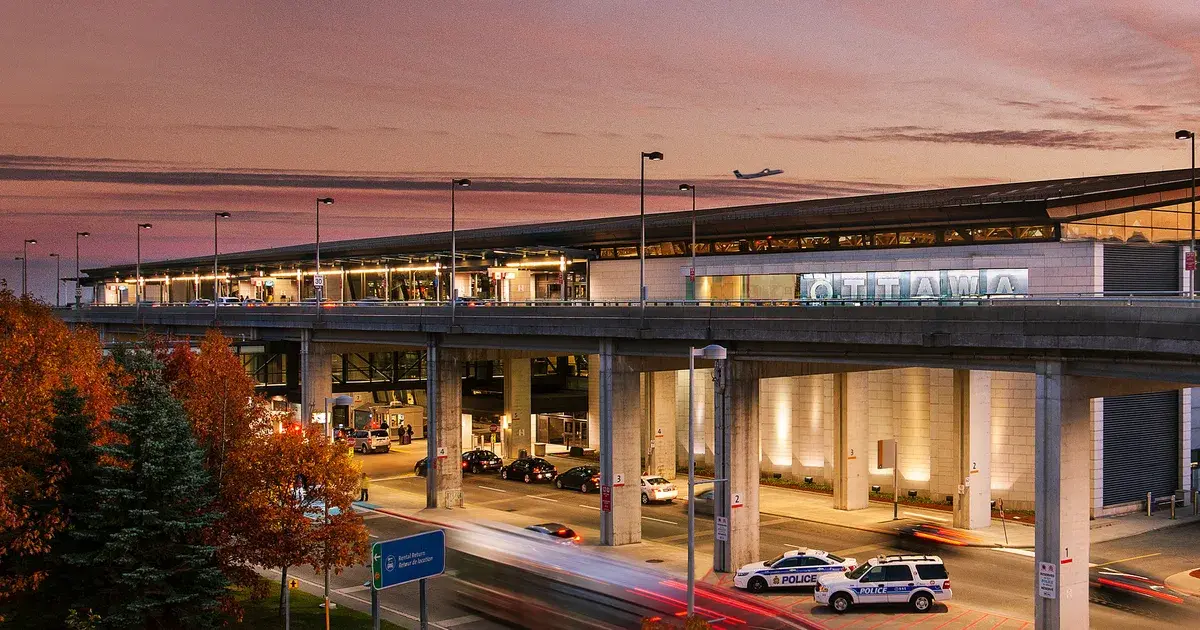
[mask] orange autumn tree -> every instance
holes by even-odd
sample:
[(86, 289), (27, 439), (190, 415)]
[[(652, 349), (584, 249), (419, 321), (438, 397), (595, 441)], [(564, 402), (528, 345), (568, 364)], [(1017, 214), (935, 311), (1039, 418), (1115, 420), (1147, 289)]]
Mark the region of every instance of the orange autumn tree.
[(250, 532), (264, 525), (253, 520), (256, 514), (249, 506), (254, 489), (228, 471), (241, 467), (230, 462), (261, 457), (255, 444), (270, 434), (273, 428), (272, 413), (267, 402), (255, 393), (253, 381), (246, 372), (239, 357), (230, 350), (230, 340), (215, 330), (209, 330), (195, 353), (187, 342), (169, 344), (156, 342), (157, 353), (165, 366), (165, 377), (173, 394), (184, 406), (197, 442), (204, 452), (205, 466), (215, 487), (217, 500), (213, 509), (223, 514), (208, 532), (208, 542), (218, 548), (218, 557), (229, 581), (243, 585), (256, 583), (250, 553), (244, 546)]
[(94, 421), (101, 442), (113, 439), (106, 422), (119, 398), (120, 370), (104, 356), (98, 337), (88, 329), (71, 330), (45, 306), (28, 298), (17, 298), (8, 290), (0, 291), (0, 398), (0, 586), (0, 601), (36, 586), (44, 576), (36, 559), (47, 551), (50, 542), (66, 523), (58, 504), (58, 483), (67, 471), (54, 455), (51, 436), (55, 393), (74, 386), (84, 403), (84, 413)]
[[(181, 401), (191, 422), (196, 439), (205, 452), (206, 466), (215, 485), (218, 499), (215, 508), (223, 514), (210, 532), (228, 579), (236, 583), (255, 584), (253, 566), (287, 567), (303, 564), (320, 565), (327, 560), (335, 569), (362, 561), (365, 556), (367, 534), (361, 519), (350, 508), (357, 484), (357, 469), (345, 450), (327, 443), (319, 431), (310, 435), (294, 430), (280, 434), (275, 431), (276, 418), (267, 401), (254, 392), (254, 383), (230, 347), (230, 339), (211, 329), (194, 353), (188, 344), (158, 345), (173, 395)], [(328, 529), (311, 519), (314, 502), (326, 500), (337, 511)], [(313, 492), (293, 493), (297, 479), (306, 479)], [(328, 557), (323, 556), (325, 538), (331, 541)]]
[[(282, 430), (257, 443), (258, 458), (244, 458), (233, 462), (235, 475), (253, 488), (253, 521), (263, 525), (251, 533), (247, 547), (254, 550), (253, 560), (257, 565), (281, 569), (281, 599), (286, 596), (287, 571), (291, 566), (308, 565), (319, 571), (326, 567), (336, 573), (347, 567), (365, 562), (368, 549), (368, 535), (362, 519), (351, 507), (355, 494), (358, 470), (346, 449), (328, 441), (318, 427), (311, 427), (306, 431), (296, 424), (289, 424)], [(329, 509), (328, 521), (325, 520), (325, 504)]]

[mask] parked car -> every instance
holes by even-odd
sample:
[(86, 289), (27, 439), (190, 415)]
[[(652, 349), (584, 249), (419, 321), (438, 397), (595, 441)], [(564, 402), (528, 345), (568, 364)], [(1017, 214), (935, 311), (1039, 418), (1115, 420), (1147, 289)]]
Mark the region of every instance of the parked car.
[(188, 302), (187, 305), (191, 307), (212, 307), (213, 305), (212, 301), (208, 299), (204, 298), (198, 298)]
[(353, 436), (355, 450), (364, 454), (369, 453), (373, 453), (378, 451), (389, 452), (390, 450), (391, 439), (389, 433), (386, 429), (375, 429), (371, 430), (360, 430), (355, 432)]
[(462, 453), (463, 469), (476, 474), (500, 470), (503, 466), (503, 460), (493, 452), (482, 449), (476, 449)]
[(217, 298), (217, 306), (242, 306), (242, 301), (240, 298), (233, 296), (224, 296)]
[(787, 551), (773, 559), (747, 564), (737, 570), (734, 580), (734, 586), (758, 593), (764, 592), (769, 588), (804, 586), (815, 586), (822, 575), (832, 572), (844, 573), (856, 569), (857, 561), (853, 558), (845, 558), (821, 550), (801, 548)]
[(502, 479), (510, 479), (521, 480), (528, 484), (538, 481), (551, 481), (557, 474), (556, 467), (544, 459), (533, 457), (520, 458), (501, 468), (500, 475)]
[(358, 305), (377, 305), (385, 303), (385, 299), (381, 297), (375, 296), (366, 296), (362, 298), (354, 301), (353, 304)]
[(678, 491), (671, 482), (660, 476), (652, 475), (641, 477), (641, 504), (647, 504), (653, 502), (672, 502), (678, 495)]
[(581, 536), (577, 534), (574, 530), (560, 523), (544, 523), (542, 524), (528, 526), (524, 529), (550, 537), (561, 544), (578, 544), (581, 540)]
[(871, 559), (849, 572), (824, 573), (818, 579), (814, 595), (815, 603), (827, 605), (839, 614), (846, 612), (852, 605), (890, 603), (909, 603), (918, 614), (928, 612), (935, 602), (943, 602), (952, 599), (951, 583), (941, 557), (924, 555), (905, 555), (901, 556), (882, 556)]
[(554, 481), (555, 487), (561, 489), (574, 489), (586, 494), (591, 492), (599, 487), (600, 471), (597, 466), (576, 466), (557, 476)]

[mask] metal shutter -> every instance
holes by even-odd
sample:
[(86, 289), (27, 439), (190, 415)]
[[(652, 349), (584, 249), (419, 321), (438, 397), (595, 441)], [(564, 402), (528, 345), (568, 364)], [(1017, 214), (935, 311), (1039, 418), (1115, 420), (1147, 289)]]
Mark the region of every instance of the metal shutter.
[(1136, 245), (1104, 245), (1104, 269), (1103, 288), (1106, 293), (1139, 293), (1152, 291), (1175, 292), (1180, 290), (1180, 258), (1179, 249), (1174, 246)]
[(1173, 493), (1179, 486), (1179, 391), (1153, 393), (1104, 398), (1103, 413), (1103, 502), (1106, 506), (1145, 499), (1146, 492), (1153, 492), (1156, 497)]

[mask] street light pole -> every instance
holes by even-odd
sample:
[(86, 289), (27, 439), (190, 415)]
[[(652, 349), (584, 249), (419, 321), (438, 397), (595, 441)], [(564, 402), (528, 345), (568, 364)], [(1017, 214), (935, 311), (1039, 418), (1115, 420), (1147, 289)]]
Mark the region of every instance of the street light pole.
[(639, 285), (640, 329), (645, 327), (646, 286), (645, 281), (645, 253), (646, 248), (645, 219), (645, 197), (644, 193), (645, 173), (645, 160), (657, 161), (663, 159), (663, 154), (657, 151), (641, 153), (640, 168), (640, 227), (639, 250)]
[(141, 279), (140, 264), (141, 259), (140, 250), (140, 234), (143, 229), (151, 229), (153, 224), (147, 223), (138, 223), (136, 235), (136, 256), (135, 279), (135, 293), (134, 297), (135, 305), (135, 312), (140, 314)]
[(455, 206), (455, 189), (458, 187), (469, 187), (471, 183), (469, 179), (451, 179), (451, 271), (449, 279), (449, 289), (448, 293), (451, 301), (451, 327), (455, 326), (455, 320), (457, 296), (457, 292), (455, 279), (456, 271), (456, 229)]
[(80, 283), (79, 254), (79, 241), (81, 237), (90, 237), (90, 232), (84, 231), (82, 232), (76, 232), (75, 239), (75, 306), (76, 310), (81, 308), (82, 289)]
[(214, 319), (219, 315), (219, 306), (218, 302), (219, 298), (218, 261), (219, 256), (218, 235), (218, 222), (220, 218), (228, 218), (232, 215), (228, 212), (214, 212), (214, 269), (213, 273), (214, 289), (214, 297), (213, 301), (214, 307)]
[[(314, 289), (314, 293), (316, 300), (317, 314), (321, 312), (324, 285), (324, 281), (320, 271), (320, 209), (321, 205), (330, 205), (334, 203), (334, 199), (330, 197), (316, 199), (316, 233), (315, 254)], [(298, 287), (298, 297), (299, 293), (300, 286)]]
[(1196, 156), (1195, 141), (1195, 132), (1188, 130), (1178, 130), (1175, 135), (1176, 139), (1189, 139), (1191, 143), (1191, 223), (1190, 246), (1194, 268), (1190, 271), (1191, 296), (1194, 300), (1197, 294), (1196, 280), (1197, 276), (1196, 269), (1197, 262), (1196, 243), (1196, 171), (1195, 160)]
[(25, 239), (23, 244), (22, 269), (22, 275), (21, 294), (24, 298), (27, 294), (27, 270), (28, 250), (28, 246), (32, 244), (37, 244), (37, 239)]
[(693, 346), (689, 348), (689, 393), (688, 416), (688, 554), (687, 609), (688, 618), (694, 615), (695, 595), (695, 447), (695, 360), (697, 356), (711, 360), (725, 359), (728, 351), (721, 345), (711, 344), (699, 350)]
[[(324, 605), (326, 630), (330, 629), (330, 616), (328, 549), (328, 541), (326, 538), (323, 562), (324, 566)], [(324, 397), (324, 403), (325, 423), (326, 427), (324, 432), (328, 443), (333, 441), (331, 418), (329, 412), (329, 403), (332, 398)], [(323, 504), (324, 524), (327, 528), (329, 524), (328, 499), (329, 500), (327, 482), (322, 490), (323, 496)], [(332, 399), (335, 405), (347, 406), (353, 404), (353, 398), (347, 395), (340, 395)], [(326, 483), (328, 480), (328, 473), (326, 473)]]
[(55, 304), (56, 308), (61, 306), (61, 293), (60, 289), (61, 281), (61, 256), (57, 253), (51, 253), (48, 255), (56, 260), (56, 280), (55, 284), (56, 292), (56, 300)]
[(696, 188), (694, 185), (685, 183), (678, 186), (681, 191), (690, 191), (692, 204), (691, 221), (691, 264), (690, 268), (689, 281), (691, 285), (691, 299), (695, 300), (696, 256)]

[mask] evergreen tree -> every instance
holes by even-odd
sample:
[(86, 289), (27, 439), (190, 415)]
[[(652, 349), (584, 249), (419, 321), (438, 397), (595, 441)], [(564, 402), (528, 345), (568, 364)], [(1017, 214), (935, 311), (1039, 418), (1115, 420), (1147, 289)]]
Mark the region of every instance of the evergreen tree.
[(172, 397), (162, 377), (163, 366), (146, 348), (136, 347), (120, 350), (115, 356), (129, 376), (125, 402), (114, 410), (112, 427), (123, 439), (102, 448), (102, 463), (98, 475), (98, 499), (88, 512), (79, 515), (79, 530), (84, 540), (101, 544), (97, 550), (80, 554), (71, 561), (103, 570), (107, 581), (96, 588), (94, 611), (100, 615), (102, 628), (206, 628), (220, 625), (219, 602), (227, 583), (215, 560), (215, 549), (203, 542), (204, 531), (218, 516), (208, 511), (214, 498), (202, 457), (181, 404)]

